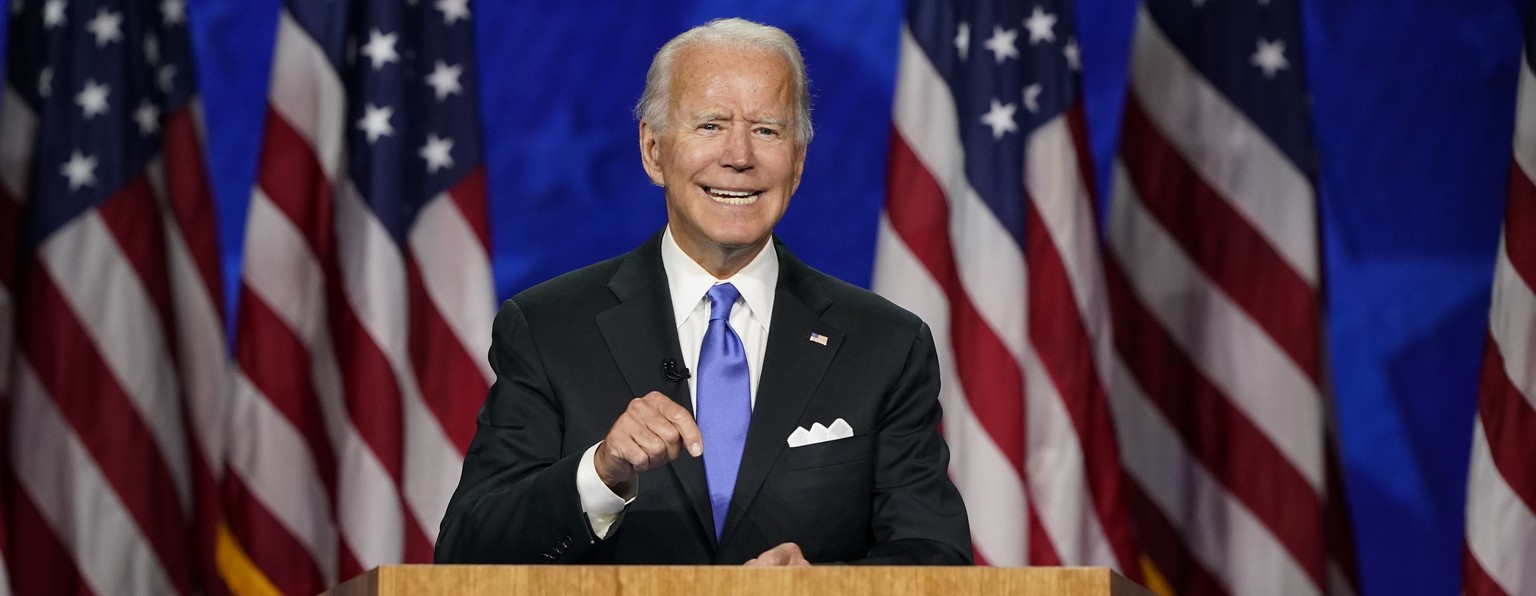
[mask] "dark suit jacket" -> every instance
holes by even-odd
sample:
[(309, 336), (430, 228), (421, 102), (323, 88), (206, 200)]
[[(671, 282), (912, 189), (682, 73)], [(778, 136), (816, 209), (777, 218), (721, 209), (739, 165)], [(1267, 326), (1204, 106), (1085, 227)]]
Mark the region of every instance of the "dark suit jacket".
[[(560, 276), (505, 301), (494, 325), (490, 362), (498, 376), (478, 416), (478, 428), (441, 527), (435, 555), (439, 563), (530, 563), (739, 564), (782, 542), (797, 542), (809, 561), (885, 564), (970, 564), (972, 559), (966, 511), (947, 473), (948, 450), (939, 432), (938, 368), (930, 331), (920, 319), (870, 292), (837, 280), (801, 264), (776, 240), (780, 271), (763, 368), (734, 495), (721, 540), (716, 541), (702, 460), (688, 456), (640, 475), (638, 495), (603, 541), (592, 535), (576, 489), (575, 469), (584, 451), (601, 440), (632, 399), (658, 390), (691, 410), (688, 383), (666, 379), (661, 362), (668, 357), (682, 361), (657, 235), (631, 253)], [(852, 438), (793, 448), (785, 442), (795, 428), (829, 423), (843, 417), (855, 430)], [(827, 337), (826, 346), (809, 340), (813, 332)]]

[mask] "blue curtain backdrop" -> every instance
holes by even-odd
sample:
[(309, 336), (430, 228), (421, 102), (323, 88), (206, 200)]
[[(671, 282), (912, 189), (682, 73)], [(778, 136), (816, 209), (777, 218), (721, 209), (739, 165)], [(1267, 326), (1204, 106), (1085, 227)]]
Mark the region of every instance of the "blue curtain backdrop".
[[(1492, 271), (1507, 175), (1524, 6), (1516, 0), (1303, 0), (1308, 63), (1320, 149), (1331, 382), (1338, 401), (1348, 484), (1366, 594), (1450, 594), (1458, 589), (1464, 482)], [(713, 17), (736, 15), (781, 26), (800, 39), (812, 76), (817, 139), (810, 149), (804, 182), (779, 233), (812, 266), (867, 287), (883, 183), (901, 3), (895, 0), (765, 0), (563, 2), (483, 0), (474, 6), (492, 203), (495, 274), (503, 297), (567, 270), (626, 251), (664, 224), (662, 197), (644, 176), (637, 158), (636, 125), (629, 114), (652, 52), (670, 36)], [(227, 271), (237, 276), (246, 204), (260, 138), (273, 32), (278, 0), (192, 0), (190, 10), (208, 128), (210, 161), (222, 215)], [(1091, 132), (1101, 167), (1114, 148), (1135, 4), (1132, 0), (1078, 0)]]

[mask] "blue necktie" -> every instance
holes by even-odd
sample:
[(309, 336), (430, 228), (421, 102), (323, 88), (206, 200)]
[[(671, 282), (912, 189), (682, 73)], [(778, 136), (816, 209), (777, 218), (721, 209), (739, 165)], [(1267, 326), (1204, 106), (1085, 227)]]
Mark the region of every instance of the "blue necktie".
[(717, 540), (721, 537), (725, 519), (730, 504), (747, 433), (751, 412), (750, 380), (748, 366), (742, 342), (729, 324), (729, 314), (740, 293), (729, 282), (713, 286), (707, 293), (711, 303), (709, 324), (703, 339), (698, 364), (696, 415), (703, 441), (704, 452), (703, 456)]

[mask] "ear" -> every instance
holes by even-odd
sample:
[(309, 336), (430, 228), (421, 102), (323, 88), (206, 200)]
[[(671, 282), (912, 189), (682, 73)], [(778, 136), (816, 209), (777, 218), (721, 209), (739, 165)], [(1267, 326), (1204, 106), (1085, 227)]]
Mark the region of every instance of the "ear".
[(803, 172), (806, 154), (809, 147), (801, 146), (795, 150), (793, 170), (794, 168), (794, 179), (790, 193), (791, 197), (798, 190)]
[(657, 130), (648, 121), (642, 120), (639, 125), (639, 141), (643, 167), (653, 184), (659, 187), (664, 187), (664, 178), (660, 164), (660, 137)]

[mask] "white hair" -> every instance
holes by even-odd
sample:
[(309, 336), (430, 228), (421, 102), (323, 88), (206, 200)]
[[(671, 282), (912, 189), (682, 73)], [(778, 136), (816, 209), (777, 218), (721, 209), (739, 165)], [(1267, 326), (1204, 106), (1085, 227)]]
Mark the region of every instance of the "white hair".
[(801, 148), (809, 144), (814, 133), (810, 113), (809, 83), (803, 59), (795, 40), (781, 29), (739, 18), (725, 18), (713, 20), (684, 32), (673, 38), (657, 51), (647, 73), (644, 91), (635, 109), (636, 119), (649, 123), (662, 133), (667, 129), (672, 90), (673, 69), (676, 55), (683, 47), (695, 43), (705, 43), (734, 48), (754, 48), (778, 52), (784, 57), (792, 72), (795, 89), (795, 141)]

